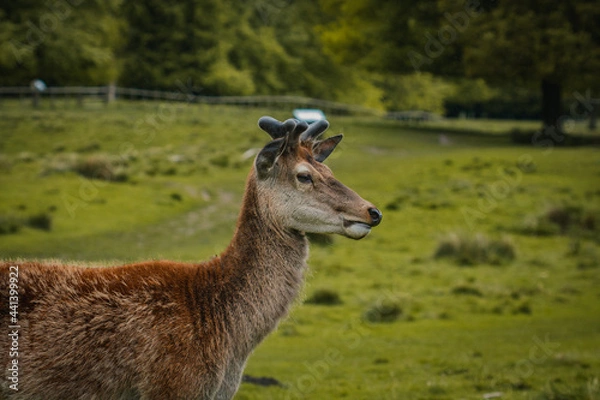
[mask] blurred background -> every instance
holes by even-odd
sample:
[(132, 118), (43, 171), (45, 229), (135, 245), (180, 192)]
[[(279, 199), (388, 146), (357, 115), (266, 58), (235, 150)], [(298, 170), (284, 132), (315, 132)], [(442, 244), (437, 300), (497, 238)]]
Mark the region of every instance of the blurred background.
[[(498, 118), (542, 119), (548, 124), (555, 123), (570, 104), (576, 91), (585, 99), (587, 90), (598, 86), (600, 64), (598, 23), (600, 12), (597, 2), (584, 0), (556, 4), (550, 1), (430, 0), (417, 2), (369, 0), (344, 1), (340, 0), (256, 0), (242, 3), (225, 1), (181, 1), (174, 4), (156, 0), (138, 2), (78, 0), (12, 2), (0, 7), (0, 86), (28, 86), (33, 79), (41, 79), (47, 86), (101, 86), (111, 84), (128, 88), (176, 91), (211, 96), (246, 95), (297, 95), (360, 105), (382, 110), (422, 110), (450, 117), (460, 116)], [(583, 104), (575, 110), (580, 115), (590, 111), (589, 104)]]
[(106, 265), (146, 259), (197, 261), (220, 253), (232, 237), (247, 174), (255, 154), (270, 138), (255, 125), (262, 115), (291, 119), (297, 109), (320, 109), (332, 124), (328, 134), (344, 133), (346, 137), (327, 162), (339, 179), (383, 210), (384, 222), (358, 243), (338, 237), (313, 236), (306, 288), (289, 318), (258, 348), (250, 360), (238, 399), (600, 399), (600, 132), (596, 121), (600, 104), (600, 2), (589, 0), (428, 0), (419, 2), (371, 0), (189, 0), (174, 2), (159, 0), (25, 0), (0, 3), (0, 259), (58, 259), (86, 265)]

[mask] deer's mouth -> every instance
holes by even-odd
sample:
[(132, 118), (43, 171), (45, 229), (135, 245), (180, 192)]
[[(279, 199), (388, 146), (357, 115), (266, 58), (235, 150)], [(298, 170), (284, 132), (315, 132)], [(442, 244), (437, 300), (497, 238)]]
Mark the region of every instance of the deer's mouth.
[(343, 223), (344, 231), (347, 237), (354, 239), (360, 239), (364, 237), (369, 234), (371, 230), (371, 226), (365, 222), (359, 221), (348, 220), (344, 218)]

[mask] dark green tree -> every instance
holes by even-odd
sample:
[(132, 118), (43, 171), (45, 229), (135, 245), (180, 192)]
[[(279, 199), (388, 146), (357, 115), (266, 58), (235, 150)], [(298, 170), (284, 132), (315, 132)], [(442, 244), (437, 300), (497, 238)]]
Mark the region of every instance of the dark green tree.
[[(440, 45), (437, 38), (442, 15), (438, 5), (438, 0), (426, 0), (415, 2), (392, 0), (321, 0), (323, 11), (331, 18), (320, 27), (322, 39), (327, 51), (339, 63), (365, 72), (369, 79), (382, 90), (382, 101), (385, 107), (392, 109), (417, 107), (436, 112), (442, 111), (436, 104), (442, 102), (440, 93), (437, 94), (438, 102), (422, 101), (425, 96), (423, 92), (434, 92), (438, 89), (445, 92), (448, 85), (430, 74), (442, 74), (446, 77), (462, 76), (462, 65), (456, 47), (444, 46)], [(422, 72), (428, 73), (414, 80), (405, 76)], [(436, 88), (438, 82), (441, 86)]]
[[(338, 62), (334, 55), (326, 49), (322, 42), (319, 30), (322, 25), (330, 20), (329, 16), (321, 11), (321, 0), (313, 0), (296, 1), (290, 0), (256, 0), (253, 7), (252, 27), (263, 34), (265, 49), (257, 52), (248, 53), (247, 57), (252, 59), (253, 65), (257, 65), (261, 75), (268, 73), (269, 81), (278, 83), (265, 85), (260, 93), (289, 94), (302, 95), (326, 99), (362, 103), (368, 95), (368, 88), (362, 88), (356, 69)], [(261, 82), (264, 78), (257, 76), (257, 81)], [(248, 49), (244, 45), (241, 49)]]
[(175, 89), (183, 84), (199, 86), (217, 58), (218, 35), (221, 23), (221, 8), (218, 1), (208, 0), (186, 0), (174, 3), (160, 0), (141, 0), (133, 2), (124, 2), (122, 8), (123, 16), (126, 21), (124, 32), (126, 41), (121, 54), (123, 69), (119, 79), (121, 85), (143, 88), (162, 89)]
[(425, 44), (427, 31), (436, 26), (438, 15), (436, 0), (426, 0), (417, 2), (386, 0), (322, 0), (323, 12), (332, 18), (321, 27), (322, 37), (327, 48), (340, 63), (351, 63), (357, 68), (375, 71), (412, 72), (415, 68), (407, 54)]
[(311, 96), (329, 99), (341, 99), (357, 85), (355, 72), (338, 64), (330, 54), (326, 54), (316, 29), (325, 17), (320, 11), (318, 0), (298, 2), (287, 0), (258, 0), (243, 2), (228, 0), (184, 0), (173, 4), (159, 0), (141, 0), (123, 3), (123, 14), (127, 23), (124, 36), (128, 39), (122, 51), (123, 70), (118, 83), (125, 86), (176, 90), (184, 85), (204, 95), (290, 94)]
[(560, 118), (563, 114), (561, 94), (565, 87), (589, 88), (599, 83), (600, 57), (600, 4), (594, 0), (575, 0), (567, 2), (557, 2), (549, 0), (430, 0), (417, 2), (382, 0), (323, 0), (324, 10), (337, 17), (323, 27), (323, 39), (328, 49), (335, 54), (339, 62), (352, 63), (358, 67), (381, 72), (406, 73), (413, 71), (425, 71), (452, 77), (481, 77), (498, 86), (518, 86), (539, 89), (542, 95), (542, 121), (546, 128), (560, 130)]
[[(538, 87), (542, 96), (542, 126), (550, 131), (561, 131), (561, 121), (566, 112), (562, 106), (562, 93), (565, 88), (588, 88), (599, 83), (600, 59), (600, 3), (593, 0), (574, 0), (566, 2), (557, 2), (549, 0), (500, 0), (491, 3), (490, 9), (480, 8), (480, 14), (473, 18), (460, 41), (464, 52), (464, 68), (467, 75), (484, 77), (488, 81), (503, 84), (509, 83), (531, 87)], [(444, 1), (445, 5), (454, 3), (458, 1)]]
[(50, 2), (39, 0), (4, 2), (0, 6), (0, 85), (27, 85), (32, 79), (41, 78), (49, 85), (106, 84), (116, 79), (118, 71), (114, 50), (119, 44), (120, 21), (118, 14), (121, 0), (59, 0)]

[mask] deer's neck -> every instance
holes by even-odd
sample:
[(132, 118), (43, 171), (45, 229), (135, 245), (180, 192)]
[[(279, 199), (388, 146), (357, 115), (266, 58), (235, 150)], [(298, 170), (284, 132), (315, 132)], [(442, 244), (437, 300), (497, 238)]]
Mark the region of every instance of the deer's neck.
[(222, 273), (223, 292), (227, 294), (226, 307), (231, 327), (237, 331), (236, 336), (245, 338), (247, 343), (240, 343), (241, 347), (251, 349), (276, 327), (279, 320), (286, 315), (302, 286), (308, 252), (308, 244), (303, 234), (284, 230), (268, 217), (268, 211), (265, 205), (261, 204), (255, 181), (251, 175), (247, 183), (244, 199), (235, 234), (230, 244), (218, 259)]

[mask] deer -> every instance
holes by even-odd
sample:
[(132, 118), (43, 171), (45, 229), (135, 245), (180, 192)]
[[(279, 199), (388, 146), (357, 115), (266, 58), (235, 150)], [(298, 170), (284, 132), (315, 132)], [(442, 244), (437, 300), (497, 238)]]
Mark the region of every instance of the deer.
[[(266, 116), (259, 119), (258, 126), (272, 137), (256, 156), (247, 178), (241, 208), (232, 240), (221, 254), (200, 264), (155, 260), (108, 267), (77, 266), (36, 261), (0, 262), (0, 325), (4, 331), (0, 336), (0, 363), (5, 369), (5, 378), (0, 385), (0, 399), (37, 399), (52, 400), (75, 399), (132, 399), (155, 400), (186, 399), (232, 399), (239, 388), (246, 363), (251, 353), (288, 313), (304, 282), (309, 246), (308, 233), (338, 234), (356, 240), (363, 238), (382, 221), (382, 214), (375, 206), (338, 181), (324, 162), (342, 139), (342, 134), (320, 140), (329, 123), (324, 119), (311, 124), (293, 119), (282, 121)], [(18, 309), (8, 307), (16, 301)]]

